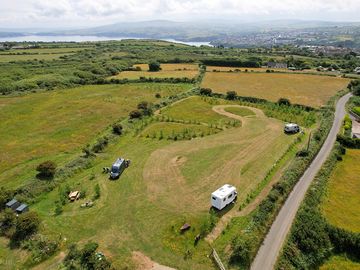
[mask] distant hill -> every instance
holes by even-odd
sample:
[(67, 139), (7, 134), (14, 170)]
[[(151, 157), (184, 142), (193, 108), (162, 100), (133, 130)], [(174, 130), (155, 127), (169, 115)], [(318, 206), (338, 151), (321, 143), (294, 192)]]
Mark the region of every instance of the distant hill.
[(314, 45), (337, 45), (355, 47), (360, 47), (360, 22), (337, 22), (315, 21), (287, 20), (264, 21), (252, 22), (239, 22), (227, 20), (214, 20), (186, 22), (177, 22), (165, 20), (152, 20), (154, 21), (123, 22), (95, 27), (71, 30), (67, 29), (61, 30), (32, 30), (0, 29), (0, 37), (10, 37), (27, 35), (60, 36), (97, 36), (113, 38), (136, 38), (159, 39), (173, 39), (183, 41), (211, 42), (212, 44), (219, 45), (244, 47), (249, 46), (270, 46), (276, 44), (292, 44), (301, 45), (305, 44)]

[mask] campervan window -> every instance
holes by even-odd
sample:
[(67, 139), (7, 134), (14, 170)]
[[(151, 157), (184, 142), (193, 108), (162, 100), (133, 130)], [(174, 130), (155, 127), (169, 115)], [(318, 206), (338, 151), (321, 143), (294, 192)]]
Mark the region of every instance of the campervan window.
[(228, 197), (229, 200), (233, 195), (234, 194), (230, 194)]
[(214, 197), (211, 198), (214, 200), (216, 200), (216, 198)]

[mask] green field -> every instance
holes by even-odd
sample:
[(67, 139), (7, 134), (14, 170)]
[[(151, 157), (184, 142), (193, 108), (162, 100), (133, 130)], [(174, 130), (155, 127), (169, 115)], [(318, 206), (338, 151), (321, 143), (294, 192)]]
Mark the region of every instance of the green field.
[(360, 207), (360, 184), (359, 180), (360, 170), (360, 150), (348, 149), (343, 161), (338, 164), (333, 173), (329, 182), (327, 194), (322, 204), (322, 211), (330, 223), (341, 228), (356, 232), (360, 232), (360, 215), (359, 211)]
[(233, 107), (229, 107), (225, 109), (225, 111), (241, 116), (254, 116), (255, 114), (252, 110), (245, 108)]
[(92, 140), (110, 124), (119, 119), (127, 116), (130, 111), (136, 109), (137, 104), (142, 101), (156, 102), (155, 94), (159, 93), (163, 98), (189, 90), (191, 86), (182, 84), (171, 85), (167, 84), (137, 84), (133, 85), (118, 85), (88, 86), (71, 89), (30, 94), (19, 97), (6, 97), (0, 98), (0, 118), (3, 119), (0, 124), (1, 139), (0, 144), (1, 151), (0, 156), (0, 184), (15, 187), (34, 176), (34, 167), (43, 160), (54, 159), (61, 164), (70, 155), (79, 150)]
[(220, 104), (220, 102), (225, 104), (225, 101), (219, 100), (212, 104), (213, 99), (209, 98), (197, 97), (193, 97), (174, 104), (166, 108), (161, 110), (161, 115), (164, 115), (173, 119), (203, 122), (201, 123), (215, 124), (213, 125), (224, 123), (229, 121), (230, 119), (221, 115), (220, 115), (215, 112), (211, 110), (214, 105)]
[[(248, 194), (264, 177), (269, 169), (287, 148), (295, 137), (283, 135), (281, 121), (267, 118), (257, 109), (257, 116), (246, 119), (246, 126), (230, 128), (213, 135), (184, 141), (155, 140), (134, 136), (130, 133), (122, 137), (102, 154), (100, 158), (95, 159), (91, 168), (85, 170), (68, 179), (66, 183), (73, 190), (78, 189), (86, 192), (86, 198), (70, 204), (65, 205), (63, 214), (54, 216), (55, 201), (59, 198), (57, 189), (43, 196), (41, 201), (30, 207), (41, 215), (43, 222), (41, 233), (50, 237), (62, 236), (68, 243), (77, 242), (81, 244), (89, 240), (97, 241), (100, 245), (100, 249), (110, 258), (117, 267), (132, 266), (132, 251), (140, 251), (159, 263), (181, 269), (213, 269), (212, 262), (206, 256), (209, 251), (208, 245), (203, 240), (194, 248), (193, 241), (194, 237), (200, 230), (203, 223), (209, 216), (209, 194), (224, 183), (235, 184), (240, 192), (238, 203), (243, 202)], [(200, 98), (194, 97), (175, 104), (168, 109), (164, 109), (163, 113), (170, 113), (175, 119), (193, 117), (199, 121), (212, 122), (225, 121), (227, 117), (220, 115), (212, 110), (212, 105)], [(109, 181), (107, 176), (101, 173), (103, 167), (111, 164), (119, 156), (131, 159), (132, 163), (118, 181)], [(94, 186), (98, 183), (101, 188), (101, 196), (93, 208), (81, 209), (79, 205), (94, 196)], [(182, 235), (178, 230), (184, 222), (189, 222), (194, 229)], [(192, 255), (192, 260), (185, 260), (184, 255), (189, 249)], [(58, 258), (54, 257), (48, 264), (57, 263)], [(190, 107), (189, 103), (198, 105)]]
[(360, 262), (355, 262), (345, 257), (341, 256), (333, 256), (324, 264), (318, 269), (323, 270), (356, 270), (360, 269)]

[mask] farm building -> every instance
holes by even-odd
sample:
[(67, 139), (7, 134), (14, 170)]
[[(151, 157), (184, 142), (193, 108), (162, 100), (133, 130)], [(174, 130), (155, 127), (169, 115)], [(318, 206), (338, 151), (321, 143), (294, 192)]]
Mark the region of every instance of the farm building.
[(12, 200), (6, 203), (6, 208), (9, 208), (15, 211), (21, 204), (21, 203), (14, 198)]
[(267, 65), (268, 68), (272, 68), (285, 69), (288, 67), (287, 63), (282, 63), (272, 62), (268, 62)]
[(18, 207), (17, 207), (15, 211), (16, 211), (17, 214), (21, 214), (26, 212), (30, 210), (29, 209), (28, 205), (23, 203), (24, 204), (22, 204)]

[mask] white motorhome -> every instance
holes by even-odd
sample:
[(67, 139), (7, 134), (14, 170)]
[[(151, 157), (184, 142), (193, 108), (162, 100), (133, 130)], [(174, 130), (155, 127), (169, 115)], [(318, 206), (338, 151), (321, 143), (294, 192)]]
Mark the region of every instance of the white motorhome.
[(289, 133), (295, 133), (300, 132), (300, 128), (297, 124), (291, 123), (287, 123), (289, 124), (285, 124), (284, 131), (284, 132)]
[(219, 210), (221, 210), (234, 201), (237, 197), (237, 192), (235, 187), (231, 185), (227, 184), (226, 184), (220, 188), (212, 193), (211, 196), (211, 205), (215, 208)]

